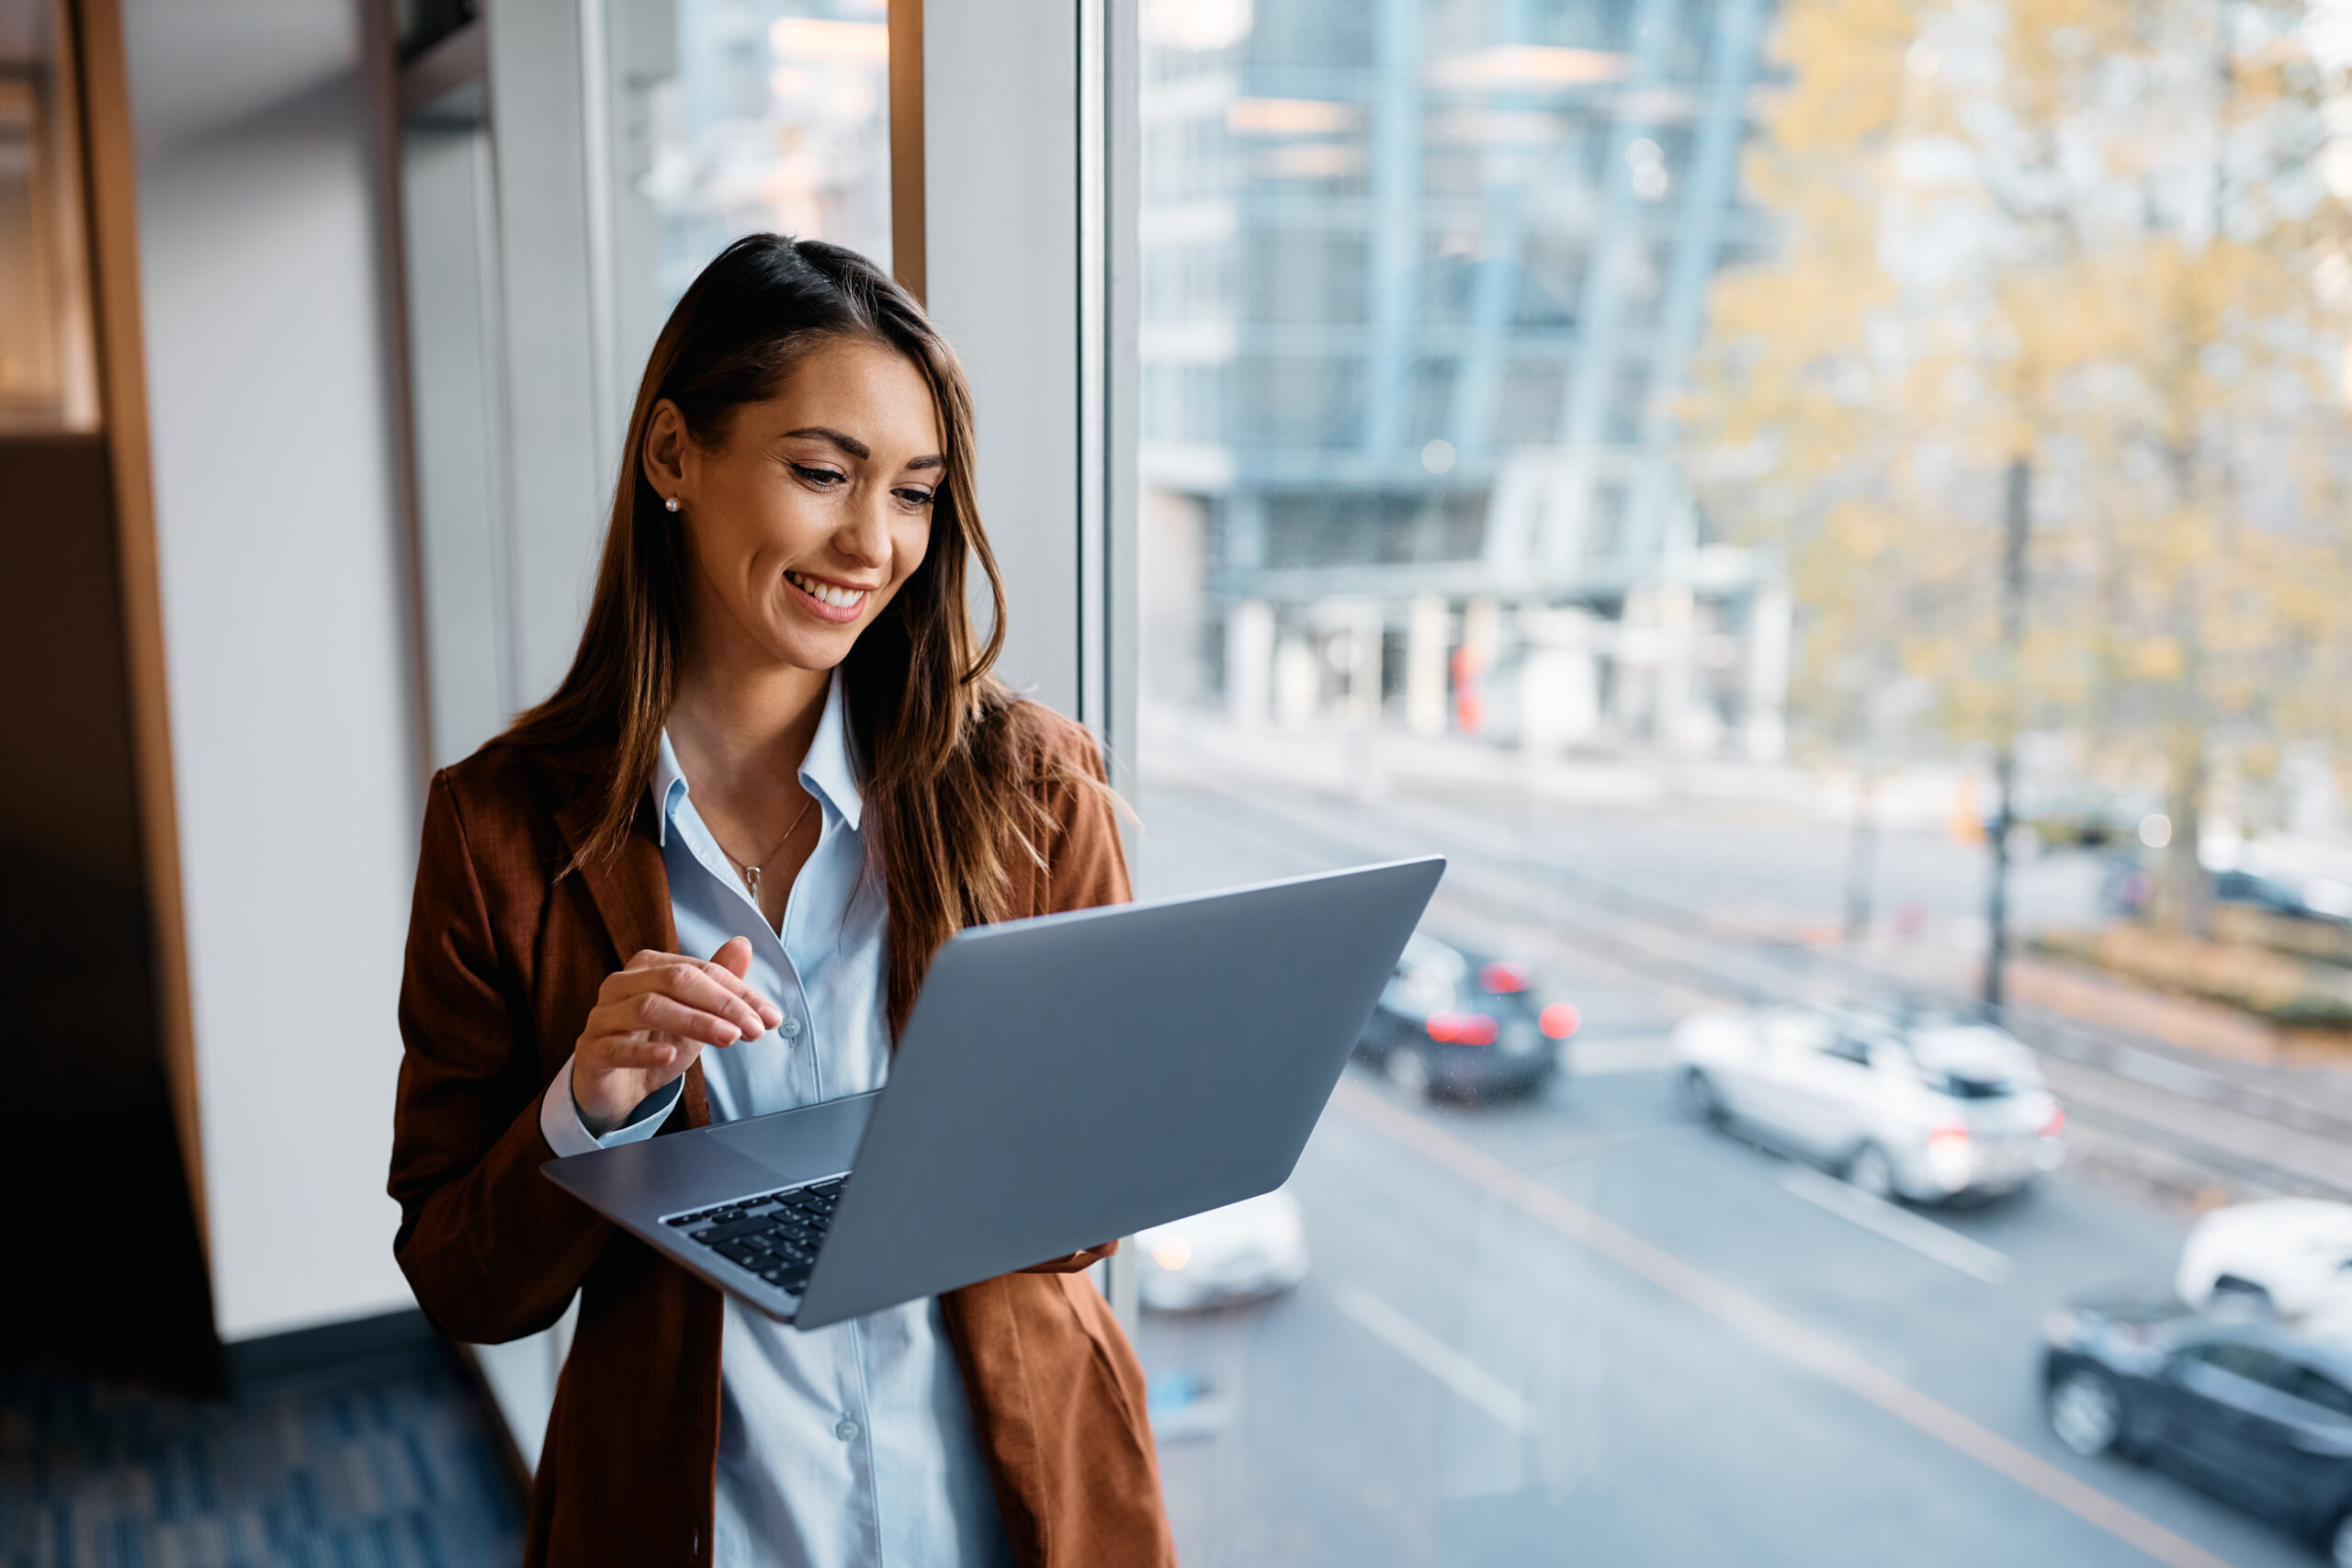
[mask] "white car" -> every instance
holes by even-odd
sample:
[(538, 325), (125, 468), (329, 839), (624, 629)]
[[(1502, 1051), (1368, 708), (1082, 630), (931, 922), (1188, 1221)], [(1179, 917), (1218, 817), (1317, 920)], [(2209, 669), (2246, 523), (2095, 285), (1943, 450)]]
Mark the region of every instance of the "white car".
[(1135, 1238), (1140, 1301), (1147, 1308), (1173, 1312), (1193, 1310), (1264, 1297), (1294, 1288), (1305, 1278), (1308, 1261), (1299, 1205), (1288, 1191), (1279, 1189), (1259, 1197), (1139, 1232)]
[(1855, 1186), (1878, 1197), (1934, 1201), (1990, 1194), (2029, 1185), (2062, 1164), (2064, 1111), (2045, 1088), (2033, 1054), (2003, 1030), (1953, 1014), (1781, 1007), (1700, 1015), (1684, 1021), (1674, 1033), (1679, 1090), (1690, 1110), (1713, 1124), (1736, 1123), (1760, 1138), (1838, 1170)]
[(2318, 1200), (2283, 1199), (2241, 1204), (2214, 1210), (2197, 1222), (2185, 1245), (2175, 1284), (2182, 1300), (2192, 1307), (2243, 1305), (2265, 1309), (2284, 1316), (2352, 1316), (2352, 1204)]

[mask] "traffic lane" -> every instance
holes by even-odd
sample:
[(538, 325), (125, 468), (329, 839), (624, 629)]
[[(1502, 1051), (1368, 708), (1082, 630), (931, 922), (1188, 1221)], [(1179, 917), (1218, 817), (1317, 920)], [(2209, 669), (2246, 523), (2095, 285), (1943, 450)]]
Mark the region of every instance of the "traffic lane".
[[(1369, 850), (1355, 840), (1296, 828), (1244, 803), (1192, 790), (1148, 790), (1135, 874), (1139, 894), (1148, 897), (1182, 895), (1428, 852), (1408, 845), (1385, 844)], [(1571, 1000), (1583, 1017), (1582, 1036), (1602, 1036), (1657, 1030), (1712, 998), (1581, 948), (1551, 927), (1495, 910), (1486, 899), (1456, 894), (1442, 882), (1424, 923), (1428, 930), (1490, 955), (1521, 960), (1532, 965), (1544, 998)]]
[[(1433, 836), (1340, 815), (1346, 803), (1306, 811), (1297, 800), (1284, 803), (1179, 787), (1147, 789), (1136, 864), (1136, 886), (1144, 897), (1176, 895), (1428, 852), (1447, 852), (1455, 863), (1476, 865), (1489, 883), (1496, 868), (1477, 851)], [(1692, 1010), (1724, 1003), (1736, 989), (1704, 990), (1704, 974), (1682, 968), (1664, 976), (1596, 950), (1581, 934), (1532, 916), (1516, 899), (1498, 900), (1451, 875), (1440, 884), (1422, 925), (1432, 932), (1487, 953), (1529, 962), (1544, 998), (1574, 1001), (1597, 1035), (1664, 1028)], [(1556, 897), (1556, 879), (1538, 866), (1502, 867), (1505, 877), (1526, 885), (1531, 897)]]
[[(1843, 1228), (1845, 1222), (1816, 1213), (1792, 1215), (1801, 1206), (1784, 1191), (1771, 1190), (1766, 1200), (1781, 1209), (1759, 1223), (1732, 1228), (1732, 1236), (1764, 1242), (1743, 1278), (1799, 1316), (1827, 1314), (1839, 1328), (1862, 1333), (1875, 1358), (1896, 1367), (1928, 1366), (1952, 1403), (2057, 1462), (2077, 1466), (2042, 1435), (2032, 1377), (2040, 1314), (2076, 1283), (2064, 1269), (2046, 1282), (2026, 1269), (2012, 1280), (2017, 1309), (1995, 1317), (1961, 1311), (1917, 1337), (1904, 1327), (1917, 1310), (1908, 1298), (1886, 1299), (1882, 1281), (1866, 1270), (1831, 1290), (1810, 1265), (1798, 1268), (1795, 1280), (1773, 1281), (1773, 1261), (1786, 1272), (1792, 1251), (1770, 1240), (1776, 1225)], [(1160, 800), (1159, 844), (1200, 886), (1292, 873), (1383, 852), (1408, 852), (1429, 844), (1368, 844), (1347, 838), (1349, 824), (1325, 819), (1306, 829), (1280, 815), (1207, 793)], [(2109, 1467), (2080, 1467), (2095, 1484), (2133, 1490), (2136, 1500), (2195, 1533), (2210, 1530), (2247, 1537), (2233, 1554), (2246, 1557), (2278, 1549), (2278, 1539), (2161, 1477), (2109, 1478)], [(2101, 1258), (2102, 1277), (2144, 1272), (2151, 1258), (2165, 1257), (2154, 1276), (2162, 1279), (2177, 1237), (2118, 1258), (2082, 1242), (2082, 1226), (2053, 1229), (2042, 1249), (2071, 1265)], [(1573, 941), (1549, 944), (1545, 975), (1568, 967), (1626, 984), (1628, 996), (1655, 998), (1629, 972), (1575, 953)], [(2027, 1205), (1984, 1211), (1962, 1223), (2014, 1225), (2029, 1237), (2037, 1233)], [(2112, 1208), (2088, 1230), (2147, 1220)], [(1655, 1084), (1646, 1094), (1654, 1121), (1672, 1115)], [(1455, 924), (1480, 919), (1475, 906), (1454, 911)], [(1883, 1239), (1862, 1234), (1849, 1239), (1885, 1250)], [(1603, 1134), (1623, 1140), (1630, 1132), (1621, 1123)], [(1952, 1276), (1952, 1283), (1981, 1290), (1977, 1282)], [(1697, 1262), (1712, 1263), (1703, 1246)], [(1749, 1188), (1771, 1189), (1769, 1179)], [(1922, 1258), (1916, 1267), (1940, 1269)]]
[[(1162, 1445), (1167, 1481), (1186, 1560), (1224, 1563), (1790, 1562), (1814, 1564), (2030, 1561), (2096, 1564), (2145, 1562), (2137, 1551), (1816, 1377), (1765, 1353), (1741, 1335), (1339, 1114), (1326, 1117), (1295, 1178), (1317, 1258), (1310, 1282), (1286, 1303), (1195, 1322), (1148, 1316), (1140, 1341), (1148, 1369), (1204, 1373), (1230, 1399), (1230, 1425), (1213, 1439)], [(1530, 1433), (1516, 1433), (1341, 1308), (1351, 1290), (1372, 1295), (1522, 1397), (1536, 1419)]]
[[(1315, 794), (1291, 786), (1239, 778), (1221, 788), (1147, 780), (1139, 794), (1143, 878), (1211, 887), (1190, 865), (1187, 851), (1206, 832), (1226, 847), (1220, 859), (1247, 867), (1253, 843), (1283, 867), (1258, 871), (1260, 877), (1430, 852), (1517, 869), (1551, 891), (1582, 877), (1696, 913), (1785, 915), (1792, 923), (1837, 926), (1846, 913), (1847, 829), (1804, 821), (1690, 812), (1536, 809), (1465, 797), (1365, 800)], [(1928, 833), (1886, 831), (1881, 834), (1873, 904), (1882, 911), (1909, 905), (1939, 916), (1982, 914), (1986, 857), (1984, 851)], [(2010, 908), (2022, 927), (2093, 919), (2104, 864), (2088, 853), (2037, 855), (2011, 867)], [(1268, 846), (1258, 836), (1271, 830), (1278, 841)]]
[(1230, 795), (1147, 783), (1136, 797), (1137, 825), (1135, 840), (1135, 880), (1139, 892), (1148, 897), (1174, 896), (1342, 867), (1372, 858), (1355, 852), (1351, 843), (1324, 835), (1290, 831), (1283, 819), (1261, 807)]
[[(1238, 795), (1271, 805), (1310, 807), (1318, 817), (1512, 860), (1527, 861), (1673, 901), (1731, 908), (1786, 908), (1833, 924), (1843, 922), (1853, 838), (1851, 827), (1761, 808), (1653, 808), (1538, 807), (1460, 793), (1365, 799), (1317, 795), (1283, 784), (1238, 778), (1228, 786)], [(1910, 905), (1930, 914), (1974, 916), (1983, 912), (1990, 857), (1984, 845), (1956, 842), (1944, 831), (1882, 829), (1875, 837), (1871, 886), (1874, 908), (1884, 912)], [(2104, 864), (2097, 855), (2072, 852), (2034, 855), (2011, 863), (2012, 912), (2026, 925), (2083, 920), (2094, 912)]]
[(2185, 1234), (2177, 1224), (2062, 1177), (2038, 1191), (1973, 1209), (1909, 1211), (2004, 1255), (2009, 1269), (1997, 1285), (1972, 1277), (1803, 1200), (1781, 1181), (1792, 1162), (1740, 1137), (1700, 1126), (1680, 1112), (1668, 1071), (1571, 1079), (1555, 1085), (1543, 1104), (1430, 1108), (1422, 1112), (1453, 1136), (1547, 1182), (1580, 1205), (1805, 1325), (1828, 1335), (1913, 1387), (2169, 1528), (2237, 1562), (2305, 1562), (2301, 1548), (2272, 1528), (2156, 1472), (2067, 1454), (2048, 1433), (2040, 1407), (2041, 1322), (2051, 1309), (2086, 1288), (2123, 1281), (2165, 1288)]

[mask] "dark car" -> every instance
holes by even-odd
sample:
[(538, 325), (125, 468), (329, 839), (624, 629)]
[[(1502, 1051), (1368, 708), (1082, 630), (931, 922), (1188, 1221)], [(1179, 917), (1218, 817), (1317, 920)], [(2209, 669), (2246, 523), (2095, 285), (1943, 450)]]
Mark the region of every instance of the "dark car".
[(1409, 941), (1356, 1046), (1356, 1055), (1381, 1068), (1408, 1095), (1487, 1099), (1536, 1091), (1559, 1068), (1559, 1043), (1576, 1032), (1579, 1019), (1566, 1002), (1539, 1007), (1523, 964), (1480, 956), (1418, 931)]
[[(2346, 923), (2341, 915), (2313, 907), (2300, 889), (2279, 879), (2239, 869), (2213, 873), (2210, 894), (2216, 904), (2247, 906), (2287, 917), (2340, 926)], [(2129, 916), (2143, 915), (2154, 899), (2158, 876), (2143, 857), (2126, 856), (2111, 861), (2102, 879), (2099, 897), (2102, 907), (2112, 913)]]
[(2053, 1433), (2068, 1450), (2085, 1457), (2110, 1453), (2158, 1465), (2315, 1541), (2338, 1568), (2352, 1568), (2352, 1341), (2297, 1329), (2278, 1319), (2248, 1313), (2196, 1313), (2174, 1299), (2119, 1294), (2086, 1298), (2052, 1315), (2046, 1325), (2043, 1382), (2046, 1412)]

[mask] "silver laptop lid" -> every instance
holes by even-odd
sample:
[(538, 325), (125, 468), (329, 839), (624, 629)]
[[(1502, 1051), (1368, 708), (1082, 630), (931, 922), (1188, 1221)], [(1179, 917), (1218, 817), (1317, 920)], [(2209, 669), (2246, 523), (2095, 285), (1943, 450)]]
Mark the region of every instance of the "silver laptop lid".
[(818, 1326), (943, 1291), (1272, 1190), (1289, 1175), (1385, 983), (1442, 874), (1443, 859), (1430, 857), (1211, 893), (973, 928), (952, 939), (934, 959), (796, 1316), (800, 1326)]

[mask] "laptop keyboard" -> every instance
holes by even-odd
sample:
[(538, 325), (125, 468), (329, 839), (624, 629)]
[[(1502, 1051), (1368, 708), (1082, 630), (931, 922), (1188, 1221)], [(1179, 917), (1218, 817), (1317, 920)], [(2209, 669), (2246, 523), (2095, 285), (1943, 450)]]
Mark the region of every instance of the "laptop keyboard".
[(705, 1210), (669, 1217), (663, 1223), (771, 1284), (797, 1295), (804, 1286), (846, 1177), (835, 1177), (816, 1183), (739, 1200)]

